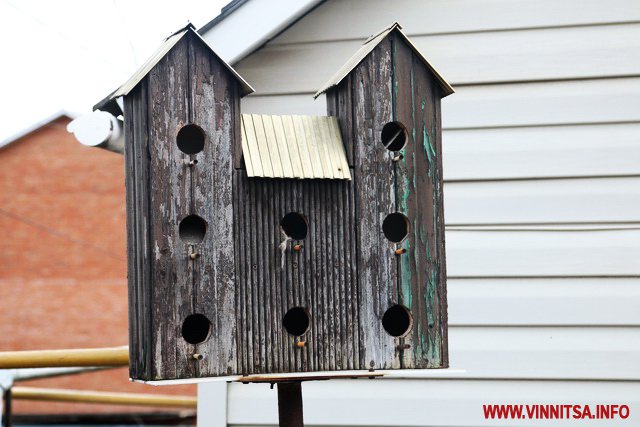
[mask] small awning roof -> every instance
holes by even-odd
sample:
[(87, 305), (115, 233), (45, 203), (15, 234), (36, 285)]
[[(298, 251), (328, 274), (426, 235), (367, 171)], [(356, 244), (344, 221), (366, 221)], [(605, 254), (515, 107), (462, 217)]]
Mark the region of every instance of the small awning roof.
[(283, 116), (248, 114), (242, 114), (242, 149), (246, 170), (249, 177), (312, 179), (339, 179), (350, 180), (351, 176), (337, 118), (326, 116), (309, 116), (289, 115)]
[[(254, 92), (254, 90), (232, 67), (219, 57), (207, 43), (196, 31), (192, 23), (188, 25), (169, 36), (155, 53), (124, 83), (117, 89), (93, 107), (93, 110), (104, 110), (116, 115), (121, 114), (120, 108), (116, 103), (117, 98), (128, 95), (164, 57), (187, 33), (191, 33), (201, 41), (216, 58), (225, 66), (238, 82), (240, 86), (241, 97)], [(118, 112), (118, 114), (113, 113)]]
[(313, 97), (316, 98), (323, 93), (332, 88), (340, 84), (344, 78), (350, 74), (352, 70), (360, 64), (375, 48), (378, 44), (394, 31), (398, 33), (421, 61), (434, 75), (438, 81), (442, 90), (442, 97), (452, 94), (454, 90), (426, 59), (417, 48), (401, 30), (402, 27), (395, 21), (393, 24), (374, 35), (369, 38), (359, 49), (317, 92)]

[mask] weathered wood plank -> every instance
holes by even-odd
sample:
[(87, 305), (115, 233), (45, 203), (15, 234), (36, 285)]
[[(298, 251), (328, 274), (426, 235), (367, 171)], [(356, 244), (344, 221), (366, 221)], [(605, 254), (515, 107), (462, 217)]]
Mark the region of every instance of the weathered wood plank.
[[(152, 298), (154, 326), (154, 377), (159, 379), (176, 378), (182, 374), (192, 376), (192, 372), (183, 370), (187, 349), (183, 344), (180, 329), (185, 313), (190, 311), (192, 279), (188, 263), (188, 246), (178, 238), (178, 221), (190, 214), (190, 181), (185, 167), (183, 153), (177, 148), (176, 137), (179, 129), (188, 122), (187, 44), (185, 39), (164, 57), (149, 74), (149, 96), (153, 103), (150, 107), (149, 137), (150, 177), (150, 204), (149, 215), (154, 264), (152, 270), (152, 287), (148, 288), (153, 294)], [(185, 300), (187, 304), (182, 313), (180, 303)]]
[(391, 368), (395, 353), (394, 339), (387, 334), (382, 326), (381, 319), (392, 301), (397, 301), (397, 271), (396, 260), (388, 242), (382, 233), (381, 227), (384, 217), (395, 210), (394, 173), (391, 156), (379, 141), (382, 127), (392, 120), (391, 98), (392, 92), (390, 43), (387, 38), (351, 73), (353, 88), (355, 142), (356, 146), (355, 167), (356, 184), (355, 199), (358, 220), (357, 241), (358, 286), (360, 309), (360, 329), (361, 365), (379, 369)]
[[(309, 359), (309, 366), (311, 370), (318, 370), (323, 366), (320, 352), (321, 345), (319, 341), (321, 336), (320, 329), (320, 318), (314, 314), (318, 312), (317, 286), (315, 286), (315, 274), (317, 266), (315, 262), (316, 252), (316, 245), (309, 245), (304, 251), (304, 280), (307, 285), (306, 290), (307, 290), (308, 306), (313, 314), (312, 321), (312, 327), (309, 334), (309, 349), (311, 356)], [(304, 200), (303, 206), (309, 222), (309, 238), (314, 240), (320, 235), (316, 233), (316, 220), (314, 215), (316, 203), (315, 198), (309, 196), (313, 196), (313, 183), (311, 182), (304, 187), (308, 196)]]
[[(134, 159), (135, 153), (133, 148), (135, 139), (134, 120), (128, 120), (124, 125), (125, 139), (126, 143), (124, 147), (125, 175), (126, 217), (127, 228), (126, 232), (127, 248), (128, 307), (129, 347), (130, 366), (129, 371), (131, 378), (138, 378), (141, 374), (142, 356), (139, 346), (142, 342), (138, 328), (144, 319), (139, 315), (140, 301), (138, 278), (135, 262), (138, 258), (137, 253), (137, 240), (135, 236), (137, 228), (136, 212), (133, 207), (136, 199), (135, 192), (135, 183), (136, 185)], [(133, 110), (132, 97), (125, 100), (124, 112), (128, 117), (133, 118)]]
[[(434, 107), (435, 112), (433, 127), (433, 136), (435, 139), (437, 157), (436, 182), (436, 201), (437, 217), (435, 222), (436, 228), (436, 237), (438, 248), (438, 264), (437, 301), (434, 301), (434, 306), (438, 306), (439, 310), (438, 316), (435, 320), (434, 329), (439, 328), (437, 333), (440, 337), (439, 346), (440, 357), (438, 361), (433, 358), (433, 366), (443, 367), (444, 368), (449, 367), (448, 322), (447, 277), (444, 208), (444, 193), (443, 184), (444, 180), (443, 165), (442, 124), (442, 111), (440, 102), (435, 102)], [(439, 88), (434, 83), (434, 97), (440, 98)]]
[(358, 292), (358, 279), (357, 255), (359, 248), (358, 242), (357, 225), (359, 219), (356, 214), (355, 192), (356, 188), (356, 184), (353, 180), (347, 187), (347, 211), (349, 216), (348, 231), (345, 235), (349, 243), (348, 247), (349, 253), (349, 266), (346, 270), (346, 274), (349, 279), (346, 282), (349, 287), (346, 293), (346, 299), (348, 307), (348, 314), (352, 318), (348, 321), (349, 327), (349, 336), (352, 337), (350, 348), (350, 366), (354, 369), (360, 366), (360, 360), (363, 360), (362, 354), (360, 327), (359, 321), (360, 317), (360, 310)]
[(207, 51), (205, 46), (194, 37), (191, 46), (193, 54), (189, 64), (190, 88), (190, 120), (201, 127), (206, 137), (203, 151), (194, 156), (199, 159), (198, 164), (190, 168), (192, 183), (192, 194), (191, 209), (207, 221), (208, 225), (204, 240), (195, 249), (202, 254), (192, 262), (194, 269), (194, 311), (205, 315), (212, 323), (212, 331), (208, 340), (197, 346), (196, 351), (206, 357), (202, 360), (192, 362), (198, 364), (198, 376), (217, 376), (237, 372), (235, 331), (237, 326), (235, 311), (235, 280), (234, 267), (235, 251), (233, 235), (233, 146), (238, 143), (235, 125), (240, 119), (239, 111), (233, 109), (233, 99), (238, 97), (236, 82), (221, 63)]
[[(416, 91), (413, 68), (413, 53), (400, 38), (391, 36), (393, 62), (393, 100), (394, 120), (402, 124), (406, 129), (407, 144), (399, 153), (403, 158), (395, 164), (396, 182), (396, 211), (406, 215), (409, 220), (409, 233), (406, 240), (396, 245), (408, 251), (398, 257), (399, 281), (399, 302), (411, 312), (413, 319), (412, 331), (404, 338), (398, 339), (398, 350), (401, 367), (408, 368), (424, 367), (422, 362), (426, 360), (426, 343), (427, 327), (425, 301), (421, 296), (424, 286), (427, 282), (426, 266), (429, 242), (427, 234), (428, 223), (425, 223), (427, 213), (419, 210), (425, 206), (431, 205), (430, 194), (424, 184), (427, 180), (425, 167), (426, 159), (423, 152), (417, 145), (416, 115), (415, 106), (416, 102), (420, 103), (421, 95)], [(424, 198), (427, 203), (420, 203)], [(404, 349), (405, 344), (410, 347)]]
[(415, 120), (415, 150), (420, 159), (417, 173), (418, 191), (422, 196), (417, 198), (417, 217), (420, 225), (425, 228), (426, 248), (426, 256), (421, 267), (422, 276), (419, 285), (422, 289), (420, 294), (423, 298), (425, 306), (421, 318), (424, 322), (422, 332), (418, 339), (422, 339), (421, 352), (423, 367), (440, 367), (442, 340), (440, 332), (440, 307), (438, 303), (440, 296), (440, 284), (446, 282), (446, 277), (441, 275), (441, 268), (444, 264), (444, 223), (440, 218), (442, 214), (441, 159), (442, 150), (438, 146), (437, 126), (439, 125), (436, 114), (440, 96), (437, 86), (433, 84), (433, 77), (422, 65), (415, 55), (412, 59), (415, 97), (413, 108)]
[(233, 210), (234, 220), (233, 224), (234, 246), (236, 250), (234, 258), (235, 278), (235, 305), (236, 327), (236, 351), (237, 367), (236, 371), (246, 375), (246, 371), (248, 351), (247, 346), (247, 319), (245, 309), (246, 287), (241, 285), (242, 277), (245, 277), (246, 265), (246, 245), (238, 245), (238, 241), (242, 241), (242, 233), (244, 222), (243, 214), (240, 207), (241, 194), (244, 190), (242, 182), (238, 177), (238, 168), (232, 172), (233, 178)]
[(331, 91), (326, 94), (327, 113), (330, 116), (334, 116), (338, 117), (342, 136), (346, 152), (347, 162), (351, 168), (354, 164), (354, 153), (353, 124), (353, 116), (352, 79), (345, 79), (336, 89)]
[[(150, 341), (150, 336), (144, 333), (146, 325), (150, 323), (151, 319), (145, 316), (144, 309), (148, 308), (146, 295), (143, 283), (144, 277), (140, 267), (140, 261), (144, 256), (140, 247), (143, 240), (149, 240), (140, 237), (141, 223), (139, 215), (144, 215), (137, 207), (137, 202), (144, 198), (138, 193), (148, 189), (139, 187), (147, 184), (139, 179), (140, 169), (135, 152), (142, 147), (146, 138), (143, 132), (146, 119), (146, 110), (143, 115), (138, 114), (142, 103), (144, 111), (146, 107), (145, 100), (141, 99), (142, 88), (131, 94), (125, 101), (125, 114), (132, 119), (125, 122), (125, 170), (127, 230), (127, 262), (129, 313), (129, 339), (130, 367), (130, 374), (132, 378), (144, 377), (149, 375), (147, 371), (148, 365), (145, 352)], [(148, 236), (145, 229), (143, 236)]]

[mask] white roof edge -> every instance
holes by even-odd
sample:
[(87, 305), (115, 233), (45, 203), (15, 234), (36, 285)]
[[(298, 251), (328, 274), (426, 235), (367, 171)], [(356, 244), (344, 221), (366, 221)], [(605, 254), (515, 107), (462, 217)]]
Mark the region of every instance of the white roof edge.
[(14, 134), (0, 141), (0, 148), (7, 146), (16, 141), (20, 139), (58, 119), (63, 117), (67, 117), (71, 119), (74, 119), (78, 117), (78, 114), (70, 112), (66, 110), (58, 110), (58, 111), (34, 123)]
[[(214, 48), (219, 56), (228, 63), (233, 64), (240, 60), (291, 24), (321, 2), (323, 0), (248, 0), (213, 26), (201, 34), (207, 43)], [(251, 31), (245, 31), (248, 27)]]

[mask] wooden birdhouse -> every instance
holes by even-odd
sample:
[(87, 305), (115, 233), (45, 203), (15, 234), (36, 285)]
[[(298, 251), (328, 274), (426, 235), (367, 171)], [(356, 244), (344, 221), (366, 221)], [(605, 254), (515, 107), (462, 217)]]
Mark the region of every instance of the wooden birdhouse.
[(113, 110), (115, 100), (124, 97), (130, 321), (130, 371), (132, 379), (158, 382), (212, 378), (252, 381), (256, 376), (285, 378), (350, 376), (363, 372), (448, 366), (440, 108), (440, 98), (453, 92), (450, 86), (441, 78), (395, 24), (370, 39), (318, 93), (327, 92), (328, 116), (241, 115), (239, 99), (253, 89), (212, 51), (190, 26), (172, 35), (136, 75), (98, 106)]
[(369, 39), (314, 96), (326, 93), (328, 114), (338, 117), (350, 164), (354, 171), (355, 187), (357, 288), (360, 295), (358, 316), (360, 320), (360, 369), (387, 369), (440, 368), (448, 366), (446, 277), (443, 198), (441, 119), (441, 98), (453, 93), (453, 89), (435, 70), (401, 30), (400, 24), (395, 23)]

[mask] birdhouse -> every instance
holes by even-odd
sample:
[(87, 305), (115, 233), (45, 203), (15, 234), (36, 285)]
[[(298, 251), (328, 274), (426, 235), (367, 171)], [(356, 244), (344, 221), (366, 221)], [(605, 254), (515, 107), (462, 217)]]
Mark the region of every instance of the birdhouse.
[(332, 377), (387, 370), (448, 367), (440, 99), (453, 92), (395, 24), (369, 39), (317, 95), (326, 92), (328, 116), (240, 114), (240, 98), (253, 89), (212, 51), (190, 25), (171, 36), (138, 73), (97, 107), (109, 110), (120, 97), (124, 99), (130, 334), (130, 375), (135, 380), (159, 382), (213, 378), (249, 381), (258, 376), (278, 375), (282, 378)]

